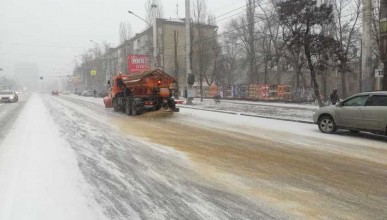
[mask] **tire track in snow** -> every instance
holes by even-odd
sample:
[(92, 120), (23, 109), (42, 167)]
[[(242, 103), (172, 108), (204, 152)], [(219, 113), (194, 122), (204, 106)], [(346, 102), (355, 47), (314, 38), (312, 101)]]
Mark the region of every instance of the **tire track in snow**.
[[(237, 181), (238, 177), (245, 183), (250, 181), (252, 186), (257, 189), (256, 195), (260, 197), (268, 195), (276, 200), (275, 205), (284, 203), (290, 213), (298, 212), (312, 218), (322, 218), (328, 216), (332, 218), (375, 218), (386, 215), (384, 207), (386, 203), (385, 196), (385, 162), (385, 154), (375, 159), (368, 158), (376, 152), (372, 146), (366, 146), (353, 140), (349, 143), (333, 141), (324, 137), (307, 137), (269, 130), (257, 130), (272, 138), (257, 138), (257, 135), (246, 136), (238, 131), (221, 128), (212, 131), (201, 128), (197, 129), (185, 125), (177, 126), (171, 123), (163, 130), (163, 123), (155, 121), (146, 125), (147, 114), (142, 117), (130, 118), (122, 114), (105, 111), (102, 106), (85, 100), (85, 111), (90, 113), (94, 111), (103, 117), (108, 114), (118, 127), (125, 129), (129, 133), (141, 134), (146, 131), (137, 131), (136, 128), (143, 127), (152, 128), (152, 132), (147, 131), (145, 135), (154, 142), (172, 146), (197, 158), (204, 164), (215, 164), (214, 175), (218, 174), (225, 170), (236, 175), (235, 177), (227, 178), (220, 176), (220, 180)], [(171, 134), (178, 135), (175, 141), (162, 138)], [(264, 186), (265, 178), (258, 176), (266, 173), (270, 174), (268, 181)], [(369, 153), (363, 157), (362, 152), (370, 150), (374, 153)], [(73, 100), (81, 105), (84, 101)], [(224, 161), (219, 166), (216, 160)], [(216, 123), (221, 119), (217, 118), (212, 123)], [(245, 178), (243, 171), (249, 173)], [(200, 120), (195, 123), (199, 124), (204, 122)], [(233, 187), (230, 191), (237, 191)], [(205, 175), (211, 172), (204, 171)], [(255, 193), (249, 190), (250, 195)], [(175, 143), (187, 143), (184, 145)], [(192, 145), (188, 143), (196, 143)]]
[[(277, 211), (269, 208), (262, 204), (259, 206), (238, 196), (216, 188), (202, 180), (197, 179), (197, 175), (191, 171), (191, 166), (183, 154), (176, 151), (145, 143), (136, 141), (127, 137), (98, 120), (88, 116), (86, 112), (82, 112), (82, 107), (62, 99), (46, 98), (46, 102), (50, 109), (53, 116), (61, 128), (61, 132), (77, 154), (79, 166), (90, 185), (94, 188), (96, 200), (105, 207), (106, 214), (113, 219), (280, 219), (285, 217)], [(102, 117), (109, 117), (108, 113)]]
[(12, 125), (17, 118), (21, 111), (24, 107), (29, 98), (29, 96), (25, 95), (16, 103), (0, 103), (1, 107), (0, 108), (0, 141), (4, 139), (9, 131), (12, 127)]

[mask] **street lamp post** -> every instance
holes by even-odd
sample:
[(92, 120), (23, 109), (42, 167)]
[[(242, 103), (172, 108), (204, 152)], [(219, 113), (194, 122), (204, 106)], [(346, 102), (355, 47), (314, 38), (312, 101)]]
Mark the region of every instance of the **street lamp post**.
[(128, 12), (129, 14), (133, 14), (133, 15), (147, 23), (150, 27), (152, 26), (149, 22), (137, 15), (133, 12), (129, 10)]
[(192, 75), (191, 64), (191, 27), (190, 20), (191, 22), (190, 7), (190, 0), (185, 0), (185, 14), (186, 36), (186, 76), (187, 82), (186, 86), (187, 94), (186, 100), (187, 99), (186, 105), (192, 105), (193, 103), (192, 102), (193, 98), (191, 97), (192, 93), (192, 87), (194, 83), (194, 75)]
[[(154, 11), (154, 16), (153, 33), (153, 57), (152, 68), (155, 68), (156, 66), (156, 62), (157, 52), (156, 47), (157, 49), (157, 33), (156, 22), (157, 20), (156, 15), (156, 11), (157, 5), (153, 4), (152, 4), (151, 8), (152, 7)], [(149, 22), (137, 15), (133, 12), (129, 10), (128, 13), (133, 15), (147, 23), (149, 26), (150, 27), (152, 26)]]

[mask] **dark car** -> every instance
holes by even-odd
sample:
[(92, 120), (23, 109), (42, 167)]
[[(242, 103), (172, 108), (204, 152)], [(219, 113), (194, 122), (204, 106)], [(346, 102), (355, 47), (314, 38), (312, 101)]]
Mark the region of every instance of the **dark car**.
[(59, 95), (59, 92), (57, 90), (53, 90), (52, 93), (53, 97), (54, 95), (57, 96)]

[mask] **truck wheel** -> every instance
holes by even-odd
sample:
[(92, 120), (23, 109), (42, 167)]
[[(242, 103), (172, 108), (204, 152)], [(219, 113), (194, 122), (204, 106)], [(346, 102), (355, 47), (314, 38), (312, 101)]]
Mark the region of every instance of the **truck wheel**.
[(112, 104), (113, 104), (113, 108), (114, 112), (118, 112), (119, 110), (117, 103), (117, 99), (113, 99)]
[(176, 104), (174, 100), (173, 99), (169, 99), (168, 101), (169, 107), (172, 111), (175, 111), (176, 107)]
[(132, 115), (134, 116), (138, 114), (136, 109), (137, 107), (136, 103), (137, 102), (133, 101), (131, 107), (132, 105), (131, 111), (132, 109)]
[(130, 103), (127, 99), (125, 106), (125, 114), (129, 116), (132, 114), (131, 109)]

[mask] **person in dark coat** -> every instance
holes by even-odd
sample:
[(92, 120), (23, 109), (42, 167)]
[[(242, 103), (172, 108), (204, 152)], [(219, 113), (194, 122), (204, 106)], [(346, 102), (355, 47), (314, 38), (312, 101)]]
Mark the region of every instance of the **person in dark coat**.
[(332, 105), (336, 105), (335, 104), (340, 101), (339, 97), (337, 93), (337, 89), (334, 89), (331, 94), (330, 97), (330, 103), (331, 101)]

